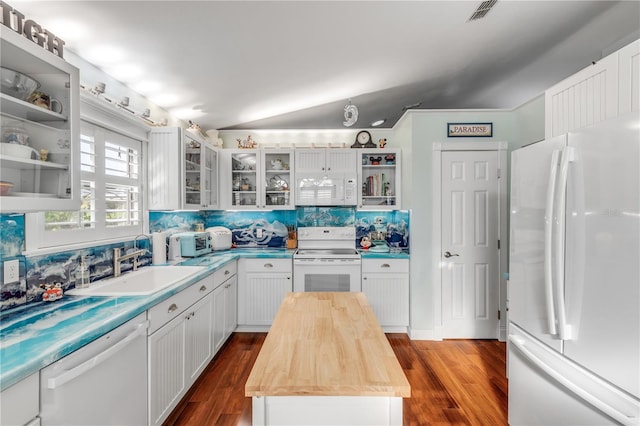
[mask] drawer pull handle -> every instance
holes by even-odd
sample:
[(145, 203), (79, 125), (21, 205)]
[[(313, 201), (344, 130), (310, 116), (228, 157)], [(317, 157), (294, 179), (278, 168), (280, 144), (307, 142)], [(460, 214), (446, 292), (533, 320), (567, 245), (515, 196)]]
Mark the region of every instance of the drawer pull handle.
[(264, 266), (266, 268), (273, 268), (273, 264), (271, 263), (265, 263)]
[(387, 263), (385, 263), (380, 266), (383, 268), (390, 268), (390, 265)]
[(230, 273), (230, 271), (229, 270), (225, 270), (224, 275), (229, 275)]
[(173, 303), (169, 306), (168, 311), (168, 313), (171, 313), (178, 309), (177, 305), (174, 303)]
[(204, 285), (202, 285), (199, 290), (201, 291), (199, 292), (203, 292), (207, 290), (207, 287)]

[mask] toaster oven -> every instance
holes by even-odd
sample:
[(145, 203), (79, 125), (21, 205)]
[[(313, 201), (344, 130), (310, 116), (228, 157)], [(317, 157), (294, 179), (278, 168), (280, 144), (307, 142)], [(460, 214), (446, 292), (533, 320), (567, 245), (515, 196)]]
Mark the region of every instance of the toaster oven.
[(186, 257), (196, 257), (211, 253), (212, 249), (211, 244), (211, 235), (207, 232), (182, 232), (184, 233), (174, 234), (179, 237), (181, 249), (181, 256)]

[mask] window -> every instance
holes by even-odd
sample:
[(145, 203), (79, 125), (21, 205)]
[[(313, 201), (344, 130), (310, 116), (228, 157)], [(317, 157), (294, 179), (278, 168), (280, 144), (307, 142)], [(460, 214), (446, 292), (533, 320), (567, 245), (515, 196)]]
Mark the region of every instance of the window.
[(79, 211), (56, 211), (43, 213), (45, 236), (38, 246), (42, 248), (56, 245), (86, 242), (136, 235), (142, 233), (141, 171), (142, 145), (140, 141), (85, 121), (81, 121), (80, 151), (81, 207)]

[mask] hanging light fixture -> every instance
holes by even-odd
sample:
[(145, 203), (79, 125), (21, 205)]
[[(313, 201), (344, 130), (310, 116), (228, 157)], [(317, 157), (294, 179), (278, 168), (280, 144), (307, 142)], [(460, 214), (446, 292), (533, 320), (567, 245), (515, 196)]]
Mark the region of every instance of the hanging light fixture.
[(358, 110), (357, 106), (356, 106), (351, 103), (351, 99), (349, 99), (349, 104), (345, 105), (344, 110), (344, 116), (345, 120), (343, 123), (344, 126), (349, 127), (353, 126), (357, 122), (358, 116)]

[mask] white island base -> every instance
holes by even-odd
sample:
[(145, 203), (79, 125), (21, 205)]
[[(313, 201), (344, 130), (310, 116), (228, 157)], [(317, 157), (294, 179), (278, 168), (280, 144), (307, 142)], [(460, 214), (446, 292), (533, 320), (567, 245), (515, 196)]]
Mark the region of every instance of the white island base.
[(324, 293), (301, 292), (286, 294), (245, 385), (245, 395), (252, 398), (252, 425), (401, 425), (403, 420), (403, 398), (411, 397), (410, 385), (364, 294), (352, 292)]
[(402, 425), (403, 420), (402, 407), (402, 397), (366, 396), (265, 396), (265, 397), (252, 397), (252, 425), (259, 425), (351, 425)]

